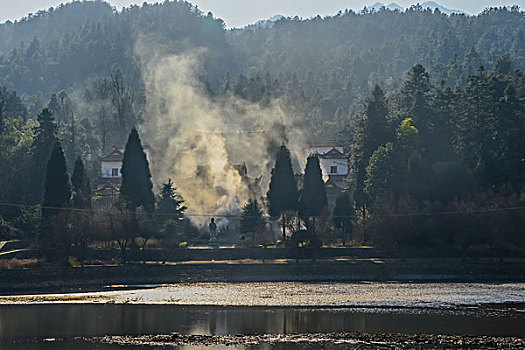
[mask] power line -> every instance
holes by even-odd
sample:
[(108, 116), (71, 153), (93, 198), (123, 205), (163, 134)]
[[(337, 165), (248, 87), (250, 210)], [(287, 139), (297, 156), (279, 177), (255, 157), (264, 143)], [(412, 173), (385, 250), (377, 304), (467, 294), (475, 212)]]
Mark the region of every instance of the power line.
[[(516, 207), (492, 208), (485, 209), (471, 210), (442, 211), (440, 212), (412, 213), (399, 213), (384, 215), (376, 215), (376, 217), (405, 217), (428, 216), (440, 216), (464, 214), (473, 214), (497, 212), (501, 212), (525, 210), (525, 206), (520, 206)], [(233, 218), (239, 218), (242, 216), (238, 214), (203, 213), (184, 213), (184, 216), (191, 217), (210, 217)], [(76, 208), (70, 208), (47, 206), (40, 205), (40, 209), (58, 210), (75, 212), (105, 213), (101, 210)], [(29, 208), (36, 207), (33, 205), (28, 205), (12, 203), (0, 203), (0, 206), (8, 207)], [(174, 216), (170, 213), (157, 213), (154, 215), (161, 216)], [(352, 218), (352, 215), (337, 215), (336, 218)], [(147, 213), (136, 213), (139, 215), (147, 215)]]

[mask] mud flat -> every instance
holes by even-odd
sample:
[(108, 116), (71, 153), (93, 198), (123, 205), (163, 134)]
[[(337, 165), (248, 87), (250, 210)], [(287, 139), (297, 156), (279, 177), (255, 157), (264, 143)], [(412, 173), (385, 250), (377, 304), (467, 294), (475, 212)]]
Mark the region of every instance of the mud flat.
[(169, 305), (272, 307), (406, 307), (452, 309), (459, 306), (474, 307), (486, 305), (505, 305), (514, 304), (519, 305), (525, 303), (525, 283), (428, 283), (388, 282), (320, 283), (285, 282), (241, 283), (231, 283), (215, 282), (213, 283), (184, 283), (156, 286), (147, 285), (142, 287), (126, 288), (119, 290), (122, 286), (108, 286), (109, 291), (46, 294), (30, 293), (23, 295), (10, 295), (0, 296), (0, 305), (29, 304), (27, 305), (56, 303), (69, 304), (86, 304), (91, 303), (108, 304)]
[(98, 344), (113, 344), (121, 346), (132, 346), (136, 348), (158, 348), (163, 346), (180, 347), (213, 347), (223, 346), (246, 349), (261, 348), (265, 344), (265, 348), (302, 349), (430, 349), (449, 349), (458, 348), (481, 349), (519, 349), (525, 348), (525, 342), (524, 338), (506, 337), (487, 337), (436, 335), (377, 334), (361, 333), (340, 333), (318, 334), (307, 333), (290, 335), (274, 334), (247, 336), (204, 336), (200, 335), (186, 336), (177, 334), (169, 335), (130, 337), (107, 337), (87, 339), (82, 339), (82, 341)]
[(312, 350), (398, 349), (525, 349), (525, 342), (524, 338), (507, 337), (432, 335), (422, 335), (367, 333), (301, 333), (288, 335), (281, 334), (212, 336), (202, 335), (182, 335), (178, 334), (162, 335), (127, 336), (107, 336), (103, 337), (48, 339), (13, 340), (9, 343), (3, 343), (16, 350), (21, 349), (39, 350), (44, 349), (63, 350), (73, 348), (79, 350), (97, 349), (102, 350), (131, 349), (164, 349), (191, 350), (204, 349), (217, 350), (221, 349), (254, 350), (283, 350), (287, 349), (298, 350), (303, 349)]

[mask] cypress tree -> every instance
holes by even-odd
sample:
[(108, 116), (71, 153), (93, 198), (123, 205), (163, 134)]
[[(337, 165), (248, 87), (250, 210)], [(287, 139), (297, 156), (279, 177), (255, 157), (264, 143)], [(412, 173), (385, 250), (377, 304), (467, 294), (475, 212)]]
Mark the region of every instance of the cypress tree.
[(334, 208), (333, 213), (332, 221), (336, 228), (341, 228), (345, 236), (351, 233), (353, 228), (354, 209), (347, 192), (342, 192), (336, 199)]
[(29, 189), (30, 199), (32, 203), (36, 203), (40, 202), (42, 198), (44, 181), (46, 173), (46, 165), (50, 157), (51, 152), (57, 139), (57, 127), (52, 113), (48, 108), (44, 108), (37, 118), (39, 124), (35, 129), (35, 138), (32, 145), (32, 154), (30, 176)]
[[(308, 157), (303, 182), (303, 187), (300, 193), (299, 208), (299, 213), (300, 217), (307, 220), (307, 225), (309, 229), (313, 229), (312, 233), (315, 233), (315, 217), (321, 215), (322, 211), (327, 207), (327, 197), (318, 156), (317, 154), (313, 154)], [(314, 223), (312, 228), (309, 223), (311, 217), (314, 217)]]
[(130, 133), (124, 152), (121, 172), (122, 174), (122, 184), (120, 190), (120, 195), (131, 207), (132, 211), (141, 206), (147, 211), (151, 213), (154, 208), (155, 198), (152, 190), (153, 186), (152, 184), (148, 161), (139, 137), (137, 130), (133, 128)]
[(60, 142), (55, 141), (46, 169), (46, 173), (44, 185), (43, 206), (42, 212), (43, 224), (42, 236), (40, 242), (42, 248), (45, 256), (52, 260), (61, 260), (66, 261), (69, 254), (70, 239), (67, 231), (68, 211), (60, 208), (69, 208), (71, 200), (71, 191), (69, 175), (67, 174), (67, 170), (65, 158)]
[(278, 151), (275, 166), (272, 170), (272, 174), (267, 195), (269, 204), (269, 212), (272, 217), (282, 216), (283, 242), (286, 238), (285, 226), (286, 224), (286, 211), (296, 211), (298, 203), (298, 194), (296, 182), (291, 163), (290, 152), (283, 144)]
[[(81, 157), (77, 156), (71, 181), (73, 189), (72, 204), (75, 209), (91, 209), (91, 187)], [(88, 210), (79, 210), (71, 213), (71, 219), (72, 237), (75, 243), (80, 249), (79, 261), (83, 263), (84, 262), (85, 254), (89, 240), (92, 236), (92, 230), (90, 226), (91, 220), (91, 212)]]
[(84, 165), (80, 156), (78, 156), (75, 162), (73, 174), (71, 179), (73, 190), (73, 207), (81, 209), (91, 209), (91, 189), (89, 179), (87, 176)]
[(67, 173), (66, 163), (63, 151), (59, 141), (55, 141), (50, 157), (47, 163), (45, 180), (44, 185), (43, 206), (58, 208), (66, 208), (70, 207), (71, 191), (69, 176)]

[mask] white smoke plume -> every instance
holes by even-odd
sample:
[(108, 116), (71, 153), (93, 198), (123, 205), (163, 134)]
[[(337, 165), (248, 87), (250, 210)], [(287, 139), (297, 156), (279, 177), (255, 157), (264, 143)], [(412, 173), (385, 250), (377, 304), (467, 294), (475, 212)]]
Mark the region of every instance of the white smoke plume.
[[(180, 55), (166, 54), (149, 40), (142, 39), (137, 45), (136, 50), (144, 63), (145, 91), (147, 101), (144, 122), (141, 132), (143, 138), (153, 150), (152, 167), (154, 181), (157, 186), (171, 178), (186, 202), (192, 222), (202, 228), (210, 219), (205, 215), (238, 215), (242, 207), (250, 197), (263, 198), (267, 191), (276, 152), (281, 143), (286, 143), (294, 157), (302, 168), (308, 152), (300, 129), (294, 126), (293, 118), (285, 114), (276, 100), (265, 107), (230, 96), (217, 99), (208, 97), (202, 84), (197, 77), (203, 72), (202, 58), (207, 52), (203, 49), (189, 50)], [(246, 164), (249, 180), (235, 168), (239, 164)], [(248, 185), (260, 177), (259, 185), (256, 189)]]

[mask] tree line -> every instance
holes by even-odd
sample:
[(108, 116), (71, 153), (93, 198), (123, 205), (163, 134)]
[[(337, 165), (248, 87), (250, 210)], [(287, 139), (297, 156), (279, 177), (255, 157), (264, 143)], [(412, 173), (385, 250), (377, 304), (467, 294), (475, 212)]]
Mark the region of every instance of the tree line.
[(496, 63), (493, 69), (487, 72), (482, 65), (469, 79), (465, 87), (452, 88), (445, 84), (433, 85), (429, 73), (420, 65), (414, 66), (407, 74), (398, 93), (389, 100), (377, 84), (365, 103), (351, 144), (353, 184), (355, 188), (355, 203), (360, 217), (358, 226), (365, 238), (373, 242), (402, 248), (415, 246), (460, 249), (463, 253), (472, 246), (497, 248), (500, 255), (506, 251), (523, 249), (525, 240), (522, 229), (525, 217), (524, 199), (525, 181), (525, 77), (522, 71), (511, 69), (509, 56), (503, 56)]

